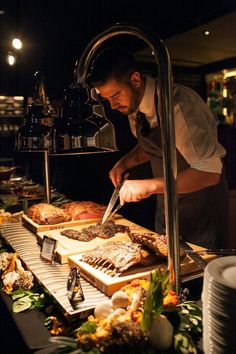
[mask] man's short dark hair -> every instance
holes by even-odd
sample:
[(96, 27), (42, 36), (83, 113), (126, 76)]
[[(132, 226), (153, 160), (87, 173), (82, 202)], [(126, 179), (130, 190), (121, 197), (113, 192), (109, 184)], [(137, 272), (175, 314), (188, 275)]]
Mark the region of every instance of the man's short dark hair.
[(103, 85), (110, 79), (115, 79), (119, 81), (122, 81), (126, 79), (135, 71), (140, 71), (134, 57), (132, 53), (120, 47), (112, 46), (111, 47), (107, 47), (101, 50), (93, 60), (86, 80), (88, 84), (94, 87), (98, 87)]

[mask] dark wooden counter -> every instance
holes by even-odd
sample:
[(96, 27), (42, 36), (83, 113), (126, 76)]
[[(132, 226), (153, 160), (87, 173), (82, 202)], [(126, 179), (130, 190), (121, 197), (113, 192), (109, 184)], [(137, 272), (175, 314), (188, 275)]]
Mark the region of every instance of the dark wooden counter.
[[(0, 291), (0, 312), (1, 316), (0, 321), (1, 345), (1, 351), (4, 347), (4, 351), (0, 353), (17, 354), (22, 354), (35, 353), (37, 350), (51, 348), (54, 346), (48, 340), (51, 336), (48, 330), (44, 325), (44, 320), (45, 316), (38, 310), (33, 310), (27, 311), (20, 313), (12, 313), (12, 304), (13, 302), (10, 296)], [(2, 283), (1, 286), (2, 289)]]

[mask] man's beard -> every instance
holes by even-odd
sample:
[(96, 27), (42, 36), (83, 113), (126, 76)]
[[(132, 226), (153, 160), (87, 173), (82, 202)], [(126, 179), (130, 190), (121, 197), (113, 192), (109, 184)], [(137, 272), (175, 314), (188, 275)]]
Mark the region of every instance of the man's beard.
[(132, 114), (136, 112), (139, 106), (140, 102), (139, 95), (136, 89), (132, 87), (132, 102), (131, 100), (130, 105), (131, 106), (127, 107), (128, 111), (129, 112), (125, 114), (129, 115)]

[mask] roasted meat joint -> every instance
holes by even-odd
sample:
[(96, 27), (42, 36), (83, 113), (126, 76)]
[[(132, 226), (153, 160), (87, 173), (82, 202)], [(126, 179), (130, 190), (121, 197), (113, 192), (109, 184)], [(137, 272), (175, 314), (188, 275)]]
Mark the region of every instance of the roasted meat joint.
[(27, 211), (26, 215), (31, 219), (37, 224), (41, 225), (50, 224), (56, 224), (73, 220), (94, 219), (101, 218), (104, 212), (105, 207), (96, 203), (88, 201), (75, 201), (73, 202), (65, 203), (60, 208), (49, 204), (43, 203), (35, 204), (30, 207)]

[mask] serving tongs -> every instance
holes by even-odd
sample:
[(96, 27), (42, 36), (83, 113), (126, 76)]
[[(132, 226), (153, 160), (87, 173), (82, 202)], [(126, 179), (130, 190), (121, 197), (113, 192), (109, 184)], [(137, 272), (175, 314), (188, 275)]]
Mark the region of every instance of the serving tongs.
[(77, 307), (78, 303), (79, 303), (85, 300), (84, 294), (82, 288), (80, 281), (80, 273), (79, 269), (75, 268), (72, 268), (69, 273), (69, 275), (67, 281), (67, 297), (71, 304), (74, 309)]
[[(115, 206), (119, 197), (119, 192), (123, 184), (124, 183), (119, 183), (114, 190), (114, 191), (112, 195), (109, 203), (107, 207), (102, 220), (102, 224), (109, 219), (111, 219), (114, 215), (122, 206), (119, 202), (116, 207)], [(114, 206), (115, 208), (113, 211)]]

